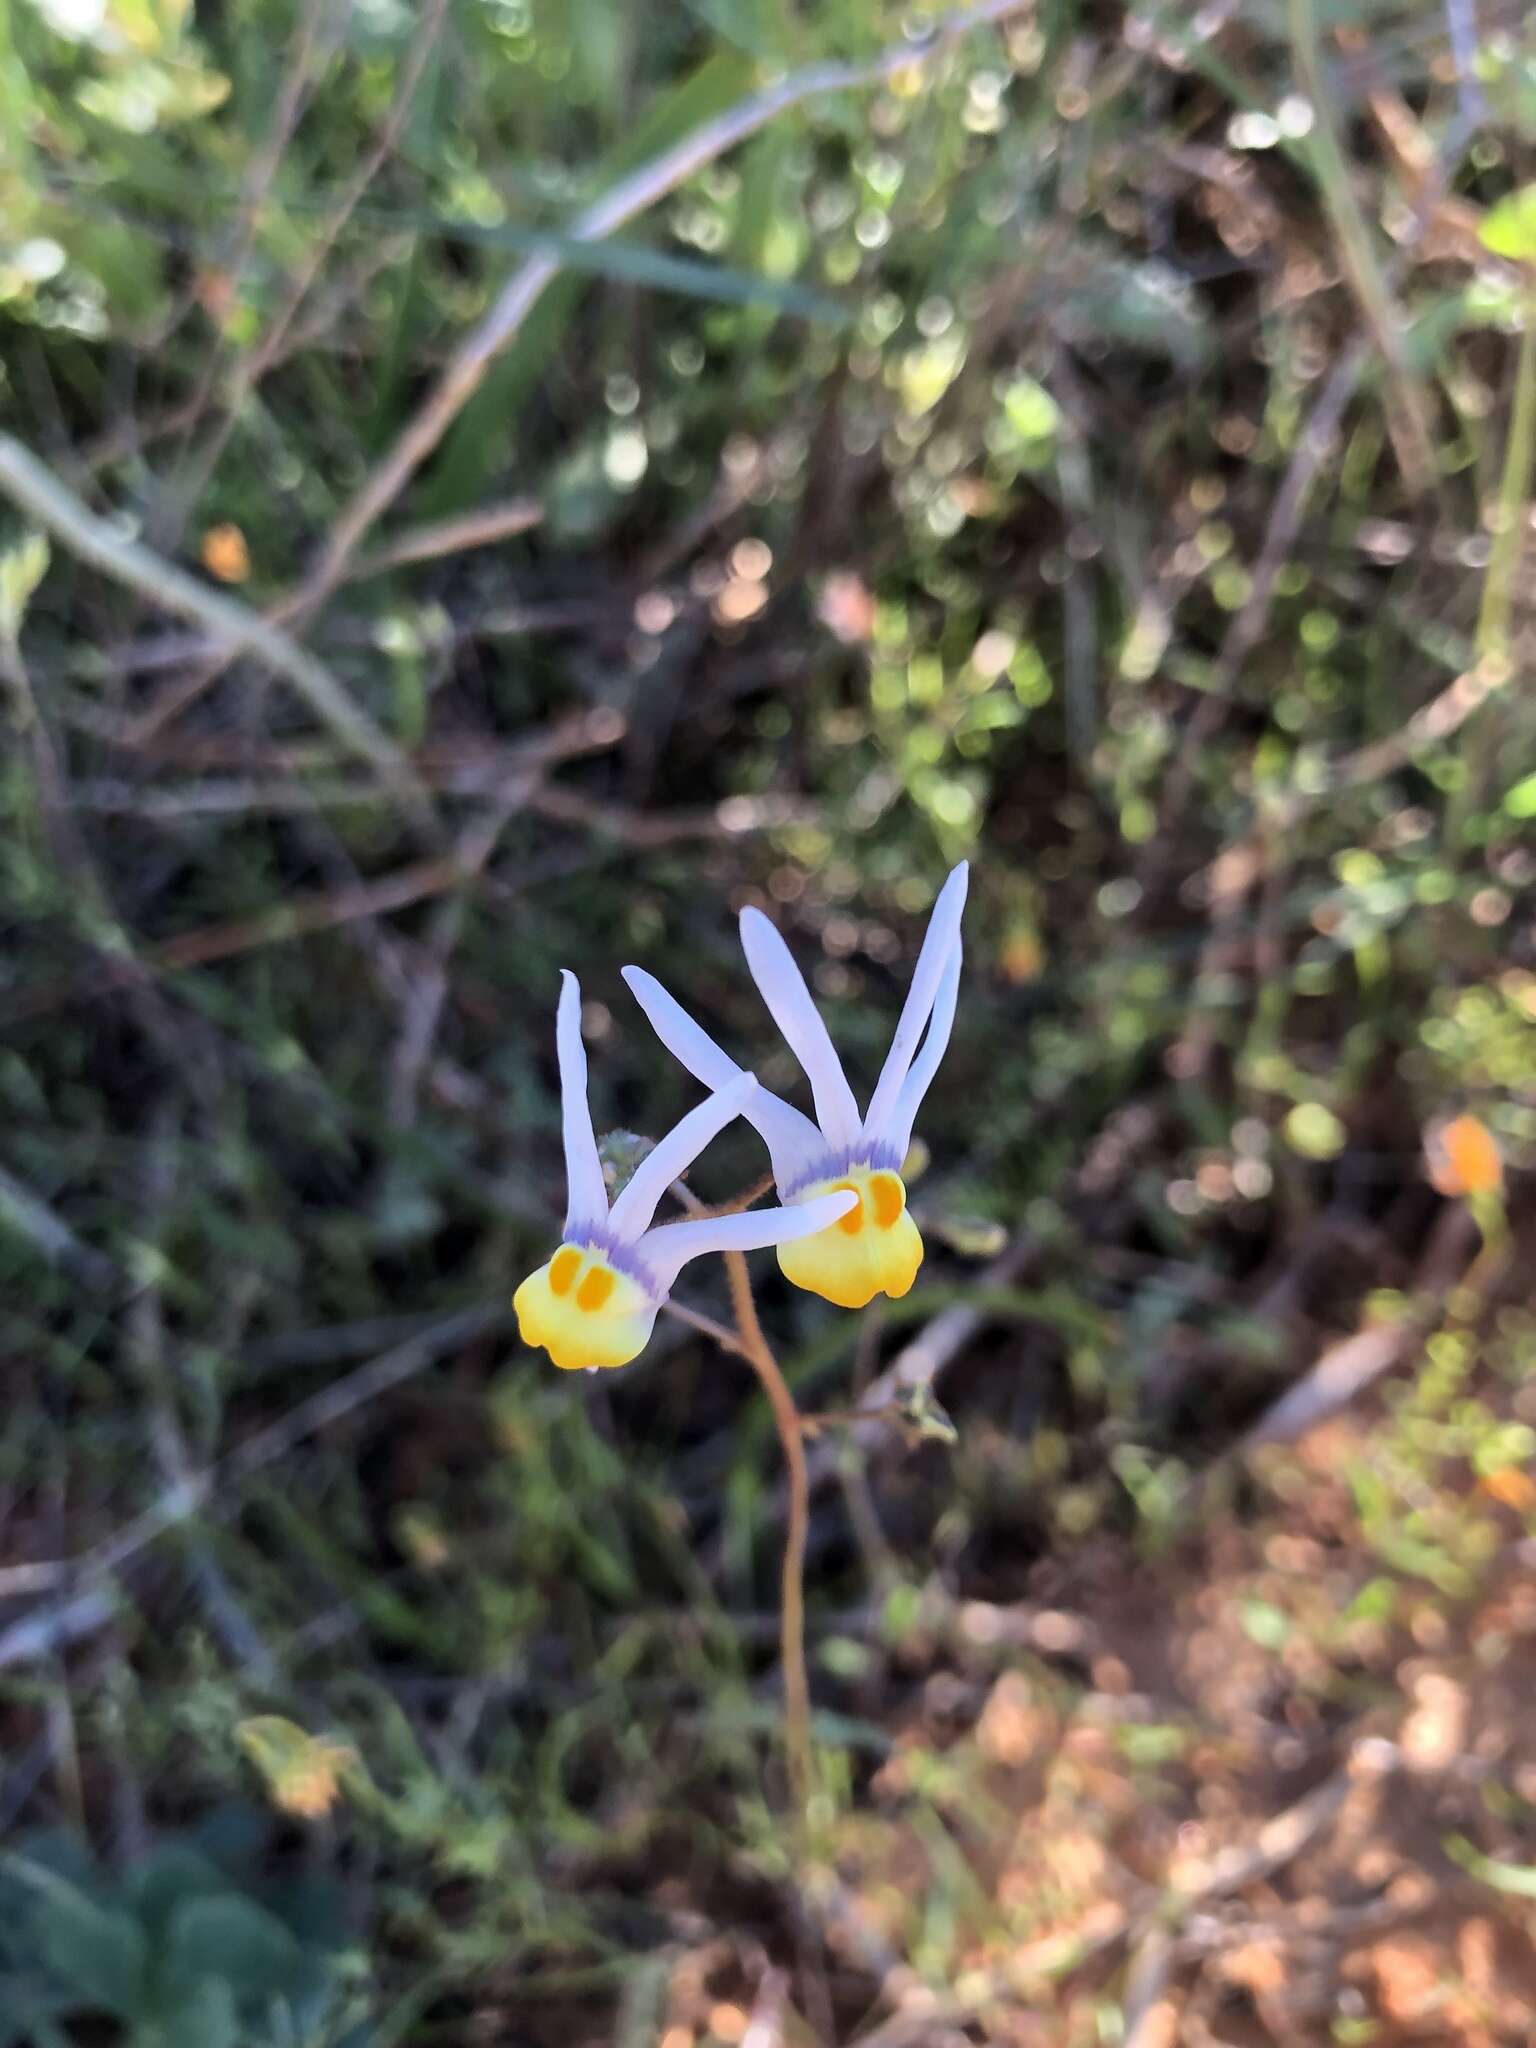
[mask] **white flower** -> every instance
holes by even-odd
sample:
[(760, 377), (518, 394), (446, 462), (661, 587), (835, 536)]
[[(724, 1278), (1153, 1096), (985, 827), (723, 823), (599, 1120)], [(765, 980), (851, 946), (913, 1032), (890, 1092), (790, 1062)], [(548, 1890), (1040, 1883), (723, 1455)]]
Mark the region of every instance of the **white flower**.
[[(937, 899), (893, 1040), (866, 1113), (862, 1117), (820, 1014), (783, 940), (761, 912), (748, 908), (741, 916), (741, 938), (752, 974), (781, 1032), (811, 1081), (816, 1121), (761, 1087), (742, 1102), (740, 1112), (765, 1139), (781, 1201), (810, 1205), (837, 1190), (853, 1190), (858, 1203), (820, 1232), (780, 1244), (779, 1263), (790, 1280), (845, 1307), (862, 1307), (880, 1291), (899, 1297), (909, 1290), (923, 1255), (922, 1241), (908, 1211), (900, 1170), (909, 1148), (915, 1116), (939, 1066), (952, 1029), (961, 963), (960, 923), (969, 879), (966, 862), (953, 869)], [(730, 1088), (743, 1071), (650, 974), (630, 965), (622, 973), (663, 1043), (706, 1087)]]
[(588, 1104), (586, 1057), (580, 1034), (580, 990), (575, 975), (564, 971), (556, 1020), (568, 1202), (562, 1243), (550, 1260), (520, 1285), (513, 1304), (525, 1343), (546, 1349), (558, 1368), (613, 1367), (627, 1363), (642, 1350), (683, 1263), (704, 1253), (778, 1245), (823, 1229), (852, 1207), (855, 1198), (843, 1191), (794, 1209), (776, 1208), (649, 1227), (662, 1196), (718, 1132), (747, 1106), (757, 1091), (756, 1077), (734, 1068), (728, 1084), (711, 1095), (654, 1146), (610, 1206)]

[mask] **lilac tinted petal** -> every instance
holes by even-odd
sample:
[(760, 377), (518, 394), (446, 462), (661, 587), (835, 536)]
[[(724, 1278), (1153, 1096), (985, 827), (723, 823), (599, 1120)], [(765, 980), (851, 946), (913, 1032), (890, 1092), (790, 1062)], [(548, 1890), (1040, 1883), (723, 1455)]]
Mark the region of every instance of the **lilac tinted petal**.
[(853, 1190), (843, 1190), (805, 1203), (663, 1225), (646, 1233), (635, 1247), (662, 1295), (669, 1291), (683, 1263), (709, 1252), (758, 1249), (810, 1235), (829, 1226), (859, 1200)]
[(913, 974), (911, 985), (865, 1120), (865, 1132), (873, 1142), (890, 1119), (916, 1055), (952, 951), (957, 943), (968, 883), (968, 863), (962, 862), (952, 870), (936, 901)]
[(757, 1087), (755, 1077), (742, 1072), (724, 1088), (712, 1094), (658, 1141), (614, 1201), (609, 1217), (609, 1228), (620, 1243), (633, 1243), (646, 1229), (665, 1191), (692, 1163), (713, 1137), (739, 1114)]
[(608, 1214), (606, 1189), (587, 1097), (587, 1061), (581, 1036), (580, 991), (576, 975), (562, 969), (562, 987), (557, 1010), (557, 1053), (561, 1093), (562, 1127), (568, 1196), (565, 1229), (567, 1236), (576, 1224), (600, 1225)]
[(957, 937), (938, 989), (925, 1039), (898, 1096), (886, 1130), (878, 1134), (871, 1132), (872, 1141), (889, 1148), (898, 1168), (909, 1147), (917, 1112), (935, 1075), (949, 1041), (954, 1020), (961, 967), (961, 946)]
[(750, 907), (740, 917), (741, 936), (750, 971), (778, 1027), (810, 1079), (819, 1127), (830, 1148), (837, 1150), (853, 1146), (860, 1134), (859, 1112), (824, 1023), (782, 937), (762, 913)]
[[(621, 972), (663, 1045), (692, 1075), (713, 1090), (727, 1085), (743, 1071), (651, 975), (631, 965)], [(773, 1093), (759, 1086), (740, 1112), (762, 1136), (768, 1148), (776, 1182), (781, 1189), (805, 1177), (825, 1154), (827, 1148), (815, 1123)]]

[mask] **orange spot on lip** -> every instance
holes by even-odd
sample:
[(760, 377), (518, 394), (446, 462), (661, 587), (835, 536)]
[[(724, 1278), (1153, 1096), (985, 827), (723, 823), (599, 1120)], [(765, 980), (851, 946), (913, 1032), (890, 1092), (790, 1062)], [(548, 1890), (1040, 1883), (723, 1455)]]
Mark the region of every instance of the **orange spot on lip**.
[(577, 1290), (576, 1300), (579, 1309), (589, 1312), (600, 1310), (612, 1296), (616, 1283), (615, 1275), (606, 1267), (594, 1264), (583, 1278)]
[(559, 1249), (550, 1262), (549, 1281), (551, 1291), (557, 1295), (563, 1295), (568, 1292), (582, 1261), (582, 1255), (578, 1249), (565, 1245)]
[(835, 1182), (829, 1192), (851, 1191), (861, 1198), (845, 1214), (836, 1219), (836, 1229), (849, 1236), (859, 1235), (864, 1226), (863, 1200), (859, 1190), (852, 1181)]
[(869, 1193), (876, 1223), (882, 1229), (888, 1229), (897, 1221), (905, 1207), (905, 1188), (898, 1174), (887, 1170), (876, 1171), (870, 1178)]

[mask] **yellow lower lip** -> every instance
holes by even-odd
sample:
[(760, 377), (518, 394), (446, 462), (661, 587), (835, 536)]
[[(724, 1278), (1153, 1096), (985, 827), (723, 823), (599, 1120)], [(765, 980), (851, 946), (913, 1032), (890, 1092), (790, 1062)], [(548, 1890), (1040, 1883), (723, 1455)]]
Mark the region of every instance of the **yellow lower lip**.
[(792, 1283), (847, 1309), (863, 1308), (880, 1292), (897, 1299), (908, 1293), (923, 1259), (922, 1239), (906, 1207), (905, 1189), (899, 1175), (887, 1169), (856, 1168), (841, 1176), (804, 1188), (796, 1199), (803, 1200), (849, 1188), (860, 1197), (859, 1206), (814, 1235), (778, 1247), (779, 1267)]
[(522, 1282), (512, 1299), (521, 1337), (530, 1347), (545, 1349), (557, 1369), (618, 1368), (637, 1356), (650, 1337), (658, 1306), (633, 1278), (612, 1266), (590, 1247), (561, 1245), (550, 1261)]

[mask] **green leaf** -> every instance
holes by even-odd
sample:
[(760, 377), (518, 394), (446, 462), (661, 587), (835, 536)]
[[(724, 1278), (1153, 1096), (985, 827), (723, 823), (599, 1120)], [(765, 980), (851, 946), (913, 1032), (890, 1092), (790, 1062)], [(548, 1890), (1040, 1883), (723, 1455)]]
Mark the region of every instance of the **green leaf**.
[(70, 265), (96, 280), (106, 293), (109, 312), (114, 319), (148, 321), (160, 304), (165, 285), (165, 257), (162, 245), (117, 211), (105, 217), (76, 216), (60, 223), (59, 234), (66, 240)]
[(1485, 217), (1479, 230), (1480, 241), (1493, 253), (1519, 262), (1536, 262), (1536, 183), (1521, 188), (1496, 204)]
[(1099, 266), (1069, 294), (1066, 309), (1078, 331), (1120, 340), (1146, 354), (1171, 361), (1186, 371), (1195, 371), (1212, 358), (1216, 346), (1198, 299), (1182, 285), (1176, 275), (1157, 263), (1129, 264), (1110, 261)]
[(242, 2037), (239, 2015), (233, 1990), (226, 1979), (211, 1977), (174, 1994), (174, 2002), (168, 2010), (156, 2016), (155, 2048), (238, 2048)]
[(898, 1402), (902, 1420), (914, 1433), (918, 1439), (953, 1445), (959, 1441), (959, 1433), (951, 1418), (938, 1401), (927, 1382), (923, 1381), (902, 1392)]
[(973, 1258), (994, 1258), (1003, 1250), (1007, 1241), (1007, 1232), (1004, 1226), (994, 1219), (966, 1214), (941, 1214), (931, 1219), (932, 1233), (962, 1256)]
[(1055, 435), (1060, 421), (1059, 408), (1049, 392), (1033, 378), (1024, 375), (1014, 380), (1004, 393), (1003, 404), (1006, 420), (1019, 439), (1026, 441), (1047, 440)]
[(763, 0), (685, 0), (688, 10), (742, 52), (760, 60), (772, 61), (784, 57), (785, 24), (780, 11)]
[(230, 93), (229, 79), (193, 64), (145, 62), (105, 77), (88, 80), (77, 90), (76, 103), (85, 111), (110, 126), (131, 135), (148, 135), (164, 124), (189, 121), (218, 107)]
[(1347, 1133), (1340, 1119), (1325, 1105), (1316, 1101), (1297, 1104), (1287, 1115), (1282, 1128), (1284, 1137), (1293, 1150), (1305, 1157), (1316, 1160), (1325, 1160), (1337, 1157), (1347, 1143)]
[(671, 1960), (659, 1953), (653, 1956), (637, 1958), (627, 1971), (614, 2021), (614, 2048), (646, 2048), (660, 2037), (671, 1977)]
[(216, 1866), (197, 1850), (179, 1841), (160, 1844), (129, 1880), (129, 1891), (138, 1918), (153, 1935), (164, 1933), (177, 1909), (188, 1901), (224, 1891), (227, 1882)]
[(29, 1832), (17, 1845), (17, 1854), (0, 1859), (0, 1929), (13, 1935), (40, 1892), (34, 1876), (23, 1875), (41, 1869), (63, 1878), (89, 1894), (95, 1884), (97, 1873), (93, 1858), (80, 1838), (63, 1828), (46, 1828)]
[(1502, 808), (1510, 816), (1521, 819), (1536, 817), (1536, 772), (1521, 779), (1506, 792), (1502, 800)]
[(749, 93), (756, 75), (756, 66), (739, 51), (725, 50), (712, 54), (661, 98), (604, 165), (610, 175), (623, 175), (659, 153)]
[(231, 1893), (186, 1900), (176, 1908), (169, 1923), (162, 1981), (168, 1987), (199, 1985), (205, 1978), (216, 1977), (228, 1985), (237, 2003), (266, 2000), (289, 1987), (301, 1960), (299, 1946), (292, 1933), (270, 1913), (251, 1900)]
[(52, 2048), (52, 2044), (65, 2042), (63, 2027), (55, 2028), (52, 2022), (65, 2019), (77, 2004), (70, 1993), (38, 1976), (6, 1974), (0, 1977), (0, 2048)]
[(1473, 1450), (1473, 1466), (1479, 1477), (1486, 1477), (1511, 1468), (1529, 1466), (1536, 1454), (1536, 1430), (1521, 1422), (1494, 1423)]
[(71, 1989), (81, 2008), (101, 2010), (130, 2021), (142, 2012), (147, 1975), (148, 1946), (144, 1932), (130, 1914), (103, 1907), (69, 1879), (28, 1859), (11, 1858), (6, 1869), (40, 1896), (41, 1906), (35, 1928), (38, 1950), (47, 1966)]
[(569, 15), (572, 97), (594, 107), (602, 116), (612, 118), (622, 106), (626, 82), (631, 73), (636, 22), (629, 9), (613, 9), (607, 0), (567, 0)]
[(555, 257), (563, 268), (728, 304), (763, 304), (780, 311), (836, 324), (848, 324), (851, 312), (833, 296), (795, 283), (709, 261), (667, 253), (637, 242), (612, 237), (588, 242), (554, 232), (393, 212), (368, 215), (396, 228), (407, 228), (436, 237), (509, 249), (525, 255), (543, 254)]
[(1261, 1648), (1276, 1652), (1284, 1646), (1291, 1633), (1291, 1622), (1283, 1611), (1271, 1603), (1257, 1599), (1245, 1599), (1240, 1606), (1240, 1620), (1245, 1633)]
[(1449, 1856), (1473, 1876), (1492, 1888), (1513, 1896), (1536, 1898), (1536, 1867), (1516, 1865), (1489, 1858), (1481, 1852), (1463, 1835), (1452, 1835), (1445, 1838), (1444, 1846)]
[(506, 462), (509, 442), (527, 402), (561, 346), (584, 282), (582, 275), (568, 269), (551, 282), (525, 320), (513, 344), (491, 365), (483, 384), (445, 437), (442, 451), (419, 497), (422, 517), (441, 517), (478, 499), (490, 474)]

